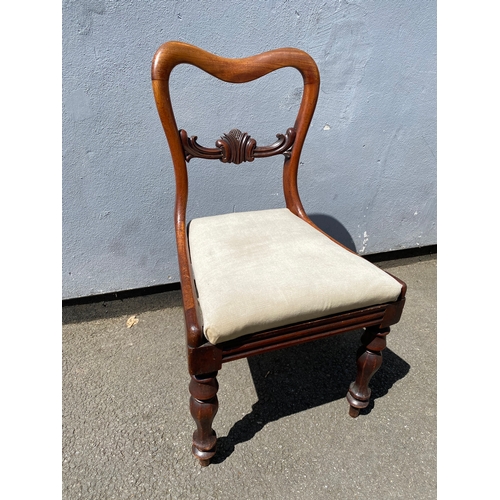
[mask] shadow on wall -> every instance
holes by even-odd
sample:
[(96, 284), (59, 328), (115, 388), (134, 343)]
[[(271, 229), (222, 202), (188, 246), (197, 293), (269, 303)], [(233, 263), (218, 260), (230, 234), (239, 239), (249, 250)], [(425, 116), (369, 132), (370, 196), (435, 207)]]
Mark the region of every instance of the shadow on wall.
[[(251, 411), (233, 425), (227, 436), (218, 437), (217, 452), (211, 463), (221, 463), (232, 454), (237, 445), (251, 439), (269, 423), (290, 415), (339, 400), (344, 400), (345, 404), (340, 408), (344, 418), (349, 419), (348, 410), (349, 406), (345, 399), (350, 383), (356, 379), (356, 354), (360, 341), (362, 330), (355, 331), (305, 344), (248, 358), (248, 362), (258, 398)], [(372, 390), (369, 406), (361, 411), (359, 418), (369, 413), (376, 406), (374, 400), (385, 395), (397, 381), (405, 377), (410, 369), (410, 365), (387, 347), (383, 352), (384, 361), (369, 383)], [(327, 433), (335, 431), (330, 421), (324, 423)], [(302, 418), (310, 418), (305, 413)]]
[(357, 252), (354, 241), (345, 227), (337, 220), (329, 215), (313, 213), (314, 214), (308, 214), (309, 217), (320, 229), (351, 250)]

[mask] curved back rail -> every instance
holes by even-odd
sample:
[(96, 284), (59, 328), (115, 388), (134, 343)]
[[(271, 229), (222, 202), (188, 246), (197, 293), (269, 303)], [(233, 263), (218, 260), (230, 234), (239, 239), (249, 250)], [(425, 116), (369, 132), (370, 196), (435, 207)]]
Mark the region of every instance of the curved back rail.
[[(284, 175), (283, 179), (285, 199), (288, 208), (298, 215), (302, 215), (303, 211), (297, 188), (297, 174), (300, 154), (315, 108), (318, 96), (320, 79), (318, 69), (314, 61), (307, 53), (295, 48), (286, 48), (274, 50), (250, 57), (239, 59), (223, 58), (186, 43), (172, 41), (164, 44), (160, 47), (153, 58), (152, 69), (153, 90), (161, 121), (164, 128), (171, 151), (175, 169), (177, 188), (176, 221), (185, 218), (185, 210), (187, 202), (187, 177), (185, 149), (179, 133), (171, 103), (169, 89), (169, 78), (172, 71), (178, 64), (191, 64), (221, 80), (230, 83), (245, 83), (255, 80), (281, 68), (294, 67), (301, 73), (304, 83), (304, 91), (298, 114), (294, 125), (295, 133), (292, 151), (289, 160), (285, 162)], [(185, 142), (189, 142), (186, 136)]]

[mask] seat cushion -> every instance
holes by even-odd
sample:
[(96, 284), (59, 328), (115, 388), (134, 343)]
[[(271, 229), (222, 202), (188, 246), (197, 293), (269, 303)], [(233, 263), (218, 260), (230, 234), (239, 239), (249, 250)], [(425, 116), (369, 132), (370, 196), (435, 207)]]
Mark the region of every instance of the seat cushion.
[(192, 265), (203, 321), (203, 330), (207, 339), (214, 344), (259, 331), (342, 312), (397, 300), (401, 290), (401, 284), (389, 275), (361, 257), (348, 251), (288, 210), (288, 208), (227, 214), (191, 220), (189, 227), (189, 242)]

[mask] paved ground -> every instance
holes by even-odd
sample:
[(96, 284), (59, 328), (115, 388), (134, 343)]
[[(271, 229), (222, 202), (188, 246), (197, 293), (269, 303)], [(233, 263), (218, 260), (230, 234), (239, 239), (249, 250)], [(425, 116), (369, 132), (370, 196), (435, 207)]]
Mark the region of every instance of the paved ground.
[[(85, 499), (241, 499), (436, 499), (436, 257), (430, 256), (378, 263), (408, 283), (407, 301), (401, 322), (392, 328), (382, 367), (372, 380), (373, 402), (357, 420), (349, 417), (345, 393), (355, 374), (355, 353), (359, 341), (360, 331), (226, 364), (219, 373), (219, 411), (213, 423), (220, 440), (216, 462), (202, 469), (190, 452), (193, 424), (188, 407), (188, 383), (180, 293), (176, 291), (143, 297), (63, 307), (63, 499)], [(126, 321), (137, 314), (138, 323), (127, 329)]]

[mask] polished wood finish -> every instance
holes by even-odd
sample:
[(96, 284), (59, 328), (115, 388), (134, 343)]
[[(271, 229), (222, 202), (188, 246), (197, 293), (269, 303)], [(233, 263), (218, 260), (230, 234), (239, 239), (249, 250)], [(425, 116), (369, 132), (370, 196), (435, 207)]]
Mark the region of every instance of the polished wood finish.
[[(157, 108), (168, 142), (174, 166), (176, 183), (176, 196), (174, 218), (187, 339), (188, 367), (191, 378), (189, 388), (191, 395), (190, 406), (197, 428), (193, 436), (193, 453), (204, 467), (208, 465), (216, 450), (216, 435), (212, 428), (212, 423), (218, 408), (216, 374), (226, 362), (362, 328), (366, 329), (357, 360), (357, 376), (347, 395), (351, 416), (355, 416), (368, 405), (370, 396), (369, 381), (381, 364), (381, 354), (390, 325), (399, 322), (405, 301), (406, 285), (400, 280), (402, 291), (397, 301), (338, 314), (244, 336), (228, 342), (213, 345), (205, 339), (190, 259), (187, 235), (186, 212), (188, 196), (188, 180), (187, 163), (191, 158), (218, 159), (225, 163), (239, 163), (277, 154), (284, 154), (283, 187), (286, 207), (296, 215), (337, 243), (333, 238), (319, 229), (308, 217), (303, 207), (298, 193), (297, 178), (300, 154), (315, 108), (318, 97), (320, 80), (318, 69), (313, 59), (303, 51), (292, 48), (278, 49), (242, 59), (223, 58), (183, 42), (167, 42), (158, 49), (152, 62), (152, 83)], [(189, 137), (185, 130), (178, 130), (170, 99), (169, 82), (171, 71), (179, 64), (191, 64), (221, 80), (232, 83), (245, 83), (262, 77), (273, 71), (287, 67), (296, 68), (302, 76), (304, 85), (302, 99), (295, 122), (284, 134), (277, 134), (278, 140), (269, 146), (259, 147), (250, 134), (234, 129), (216, 140), (214, 149), (198, 145), (196, 136)]]
[(218, 401), (217, 397), (218, 385), (215, 373), (202, 376), (192, 376), (189, 386), (190, 396), (190, 411), (192, 416), (196, 423), (197, 427), (193, 435), (192, 453), (199, 459), (201, 466), (208, 466), (211, 458), (215, 455), (217, 438), (215, 431), (212, 428), (212, 423), (218, 409)]
[(347, 395), (347, 399), (350, 405), (349, 414), (354, 418), (359, 415), (360, 410), (368, 406), (371, 393), (371, 390), (368, 385), (375, 372), (379, 369), (382, 363), (382, 351), (386, 346), (386, 338), (391, 328), (368, 327), (363, 335), (361, 339), (362, 345), (359, 349), (357, 355), (357, 373), (356, 380), (351, 384)]
[(197, 143), (197, 136), (189, 137), (186, 131), (181, 129), (179, 133), (184, 150), (185, 158), (187, 162), (196, 157), (204, 159), (218, 159), (224, 163), (230, 163), (239, 164), (243, 162), (251, 162), (256, 158), (261, 158), (273, 156), (279, 154), (283, 154), (289, 158), (291, 154), (290, 149), (294, 143), (296, 132), (294, 128), (289, 128), (285, 134), (277, 134), (278, 140), (270, 146), (261, 147), (257, 145), (255, 140), (246, 132), (242, 132), (238, 129), (233, 129), (216, 141), (216, 148), (209, 148), (201, 146)]
[(188, 196), (188, 176), (184, 149), (171, 104), (169, 88), (169, 80), (172, 70), (179, 64), (189, 64), (197, 67), (219, 79), (231, 83), (243, 83), (252, 81), (284, 67), (294, 67), (301, 73), (304, 83), (304, 91), (298, 114), (293, 127), (296, 135), (291, 156), (285, 159), (283, 174), (283, 181), (286, 206), (294, 213), (312, 223), (307, 217), (301, 203), (297, 187), (297, 176), (300, 155), (306, 134), (315, 109), (319, 91), (319, 73), (316, 65), (310, 56), (304, 52), (293, 48), (278, 49), (255, 56), (236, 60), (220, 57), (188, 44), (180, 42), (167, 42), (160, 47), (153, 58), (152, 69), (152, 83), (157, 108), (168, 142), (174, 166), (176, 182), (176, 199), (174, 216), (181, 285), (186, 321), (188, 347), (198, 347), (205, 342), (201, 326), (200, 315), (190, 263), (186, 226), (186, 212)]

